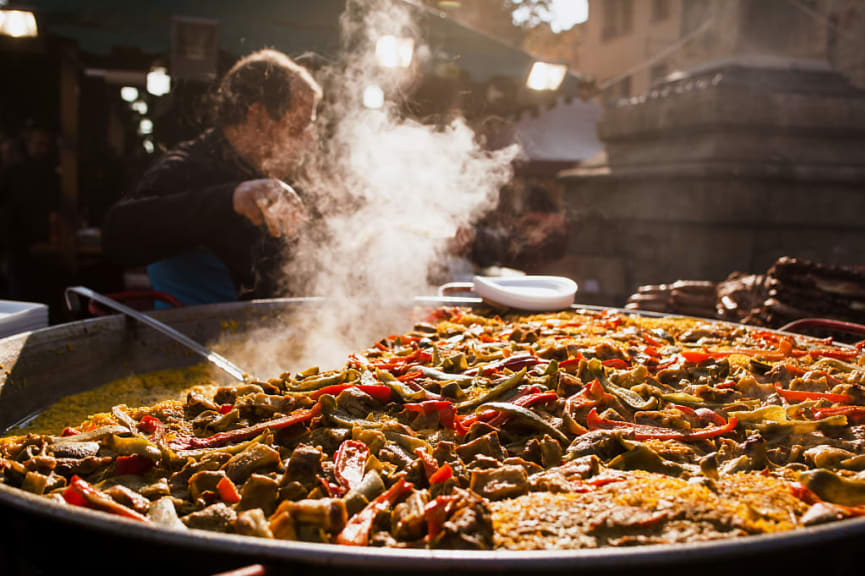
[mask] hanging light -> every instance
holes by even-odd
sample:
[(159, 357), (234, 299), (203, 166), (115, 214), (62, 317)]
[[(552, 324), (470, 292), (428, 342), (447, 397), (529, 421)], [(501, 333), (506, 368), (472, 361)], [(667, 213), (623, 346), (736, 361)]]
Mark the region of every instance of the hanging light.
[(154, 152), (155, 148), (154, 144), (152, 140), (148, 138), (148, 139), (143, 140), (142, 145), (147, 154), (151, 154)]
[(533, 90), (542, 91), (553, 91), (558, 89), (564, 80), (568, 70), (567, 65), (542, 62), (538, 61), (533, 64), (527, 80), (527, 87)]
[(26, 10), (0, 9), (0, 35), (10, 36), (15, 38), (34, 37), (38, 37), (38, 30), (34, 12)]
[(137, 100), (131, 104), (130, 108), (137, 113), (143, 116), (147, 114), (148, 110), (148, 104), (142, 100)]
[(121, 99), (128, 103), (132, 103), (136, 101), (139, 96), (139, 92), (136, 87), (128, 86), (123, 86), (120, 90)]
[(140, 135), (148, 135), (152, 134), (153, 130), (153, 121), (147, 118), (145, 118), (140, 121), (138, 131)]
[(167, 72), (166, 68), (162, 67), (155, 67), (150, 70), (146, 77), (146, 88), (147, 92), (155, 96), (162, 96), (170, 92), (171, 83), (171, 79)]
[(414, 49), (414, 39), (410, 37), (400, 37), (387, 35), (379, 38), (376, 44), (376, 59), (380, 67), (389, 68), (408, 68), (412, 61)]
[(385, 98), (383, 90), (378, 85), (369, 85), (364, 89), (362, 102), (364, 107), (370, 109), (380, 109), (384, 106)]

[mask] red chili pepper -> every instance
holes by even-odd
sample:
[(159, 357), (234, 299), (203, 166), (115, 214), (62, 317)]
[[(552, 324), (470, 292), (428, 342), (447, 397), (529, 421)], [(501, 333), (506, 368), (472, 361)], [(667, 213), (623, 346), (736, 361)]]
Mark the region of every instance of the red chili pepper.
[(456, 417), (456, 408), (454, 404), (448, 401), (438, 400), (429, 400), (419, 403), (412, 403), (404, 404), (403, 408), (409, 411), (420, 414), (430, 414), (437, 411), (439, 416), (439, 421), (443, 427), (454, 429)]
[(413, 370), (401, 376), (397, 377), (397, 379), (404, 382), (414, 380), (423, 376), (423, 372), (420, 370)]
[(219, 480), (216, 486), (217, 492), (221, 500), (229, 504), (237, 503), (241, 500), (241, 496), (237, 490), (236, 486), (232, 480), (226, 476)]
[(424, 509), (424, 514), (427, 522), (428, 536), (425, 538), (428, 540), (435, 537), (442, 529), (448, 517), (452, 513), (452, 509), (458, 497), (454, 495), (440, 496), (429, 502)]
[(163, 431), (164, 425), (161, 421), (154, 417), (146, 414), (139, 422), (137, 426), (140, 431), (148, 434), (152, 434)]
[(618, 369), (625, 369), (629, 368), (629, 364), (625, 361), (618, 358), (607, 360), (602, 362), (603, 366), (612, 367)]
[(67, 437), (77, 435), (81, 433), (80, 431), (74, 428), (70, 427), (65, 427), (61, 434), (61, 437)]
[(136, 454), (125, 456), (118, 456), (115, 460), (115, 466), (114, 471), (116, 475), (120, 476), (125, 475), (140, 475), (149, 472), (154, 466), (154, 462), (148, 457)]
[(69, 504), (103, 511), (126, 518), (144, 522), (149, 522), (148, 518), (121, 504), (104, 494), (76, 475), (71, 478), (69, 485), (62, 492), (63, 499)]
[(219, 412), (222, 414), (228, 414), (233, 409), (234, 405), (235, 404), (221, 404), (219, 408)]
[(273, 430), (279, 430), (310, 421), (321, 412), (321, 404), (316, 404), (312, 409), (296, 412), (291, 415), (257, 424), (252, 426), (231, 431), (218, 433), (205, 438), (187, 437), (179, 437), (172, 442), (171, 447), (176, 450), (206, 448), (218, 447), (231, 443), (251, 439), (268, 429)]
[(379, 513), (391, 507), (404, 495), (413, 489), (413, 483), (406, 482), (404, 478), (400, 478), (392, 487), (369, 503), (365, 508), (351, 518), (336, 538), (336, 544), (363, 546), (367, 544), (374, 520)]
[(739, 422), (734, 415), (722, 426), (711, 427), (696, 430), (684, 431), (651, 426), (634, 424), (606, 419), (599, 416), (593, 406), (587, 417), (587, 426), (590, 430), (605, 429), (628, 429), (633, 430), (635, 439), (639, 440), (652, 439), (690, 441), (694, 441), (712, 438), (734, 430)]
[(453, 472), (451, 466), (447, 463), (446, 463), (428, 478), (430, 485), (444, 482), (453, 477)]
[(788, 390), (781, 387), (780, 383), (775, 383), (775, 389), (782, 397), (788, 400), (800, 401), (825, 399), (832, 402), (845, 403), (851, 402), (852, 398), (846, 394), (839, 394)]
[(364, 476), (367, 461), (369, 457), (369, 448), (362, 442), (351, 440), (345, 440), (340, 446), (334, 457), (334, 475), (338, 483), (347, 491), (354, 489), (361, 484)]
[(349, 388), (356, 388), (371, 396), (382, 403), (386, 403), (390, 401), (391, 394), (391, 390), (388, 386), (382, 385), (346, 384), (337, 384), (322, 388), (311, 393), (309, 397), (314, 400), (318, 400), (322, 396), (327, 394), (335, 396), (341, 392)]

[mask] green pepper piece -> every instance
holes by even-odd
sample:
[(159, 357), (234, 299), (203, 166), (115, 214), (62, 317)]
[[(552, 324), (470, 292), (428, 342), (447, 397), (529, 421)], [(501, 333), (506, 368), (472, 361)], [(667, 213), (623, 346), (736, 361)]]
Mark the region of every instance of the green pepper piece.
[(505, 392), (515, 387), (520, 384), (526, 375), (527, 369), (523, 368), (518, 372), (511, 375), (481, 396), (477, 398), (463, 402), (457, 405), (457, 410), (473, 408), (479, 405), (493, 400)]
[(617, 397), (634, 410), (650, 410), (656, 407), (658, 402), (655, 396), (645, 400), (638, 394), (626, 388), (614, 384), (608, 379), (602, 362), (595, 357), (588, 362), (588, 369), (590, 373), (598, 379), (604, 389), (609, 393)]
[(566, 445), (570, 442), (564, 434), (533, 411), (521, 406), (508, 402), (486, 402), (479, 407), (479, 409), (492, 409), (524, 418), (526, 422), (531, 424), (540, 431), (547, 432), (561, 443)]

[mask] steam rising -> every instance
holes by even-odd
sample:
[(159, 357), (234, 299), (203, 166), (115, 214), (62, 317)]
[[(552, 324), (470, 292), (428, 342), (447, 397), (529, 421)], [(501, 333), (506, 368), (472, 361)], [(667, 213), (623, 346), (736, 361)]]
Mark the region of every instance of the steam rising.
[[(307, 166), (308, 178), (302, 185), (307, 198), (313, 198), (323, 218), (292, 247), (292, 262), (286, 270), (286, 285), (292, 294), (325, 296), (329, 305), (307, 325), (293, 327), (303, 334), (303, 356), (292, 370), (314, 364), (331, 368), (343, 365), (349, 352), (361, 349), (391, 332), (408, 328), (406, 309), (393, 305), (432, 291), (427, 275), (432, 265), (442, 260), (447, 239), (495, 206), (500, 188), (512, 178), (511, 162), (518, 152), (516, 146), (492, 152), (485, 150), (463, 118), (442, 126), (430, 126), (402, 117), (394, 98), (411, 83), (426, 54), (405, 3), (392, 0), (349, 0), (341, 21), (346, 59), (325, 71), (326, 110), (320, 121), (331, 130), (318, 153)], [(414, 36), (416, 46), (412, 68), (395, 70), (379, 67), (375, 58), (376, 40), (383, 35)], [(382, 108), (374, 110), (363, 107), (363, 92), (370, 86), (379, 86), (388, 98)]]

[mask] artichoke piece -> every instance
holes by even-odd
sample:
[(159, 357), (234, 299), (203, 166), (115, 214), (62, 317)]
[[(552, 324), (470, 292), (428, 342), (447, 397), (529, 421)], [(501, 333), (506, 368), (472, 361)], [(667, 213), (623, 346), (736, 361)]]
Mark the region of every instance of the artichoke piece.
[(799, 473), (799, 480), (809, 489), (822, 499), (831, 502), (848, 506), (856, 506), (865, 504), (865, 481), (852, 480), (840, 477), (830, 471), (822, 469), (817, 469)]

